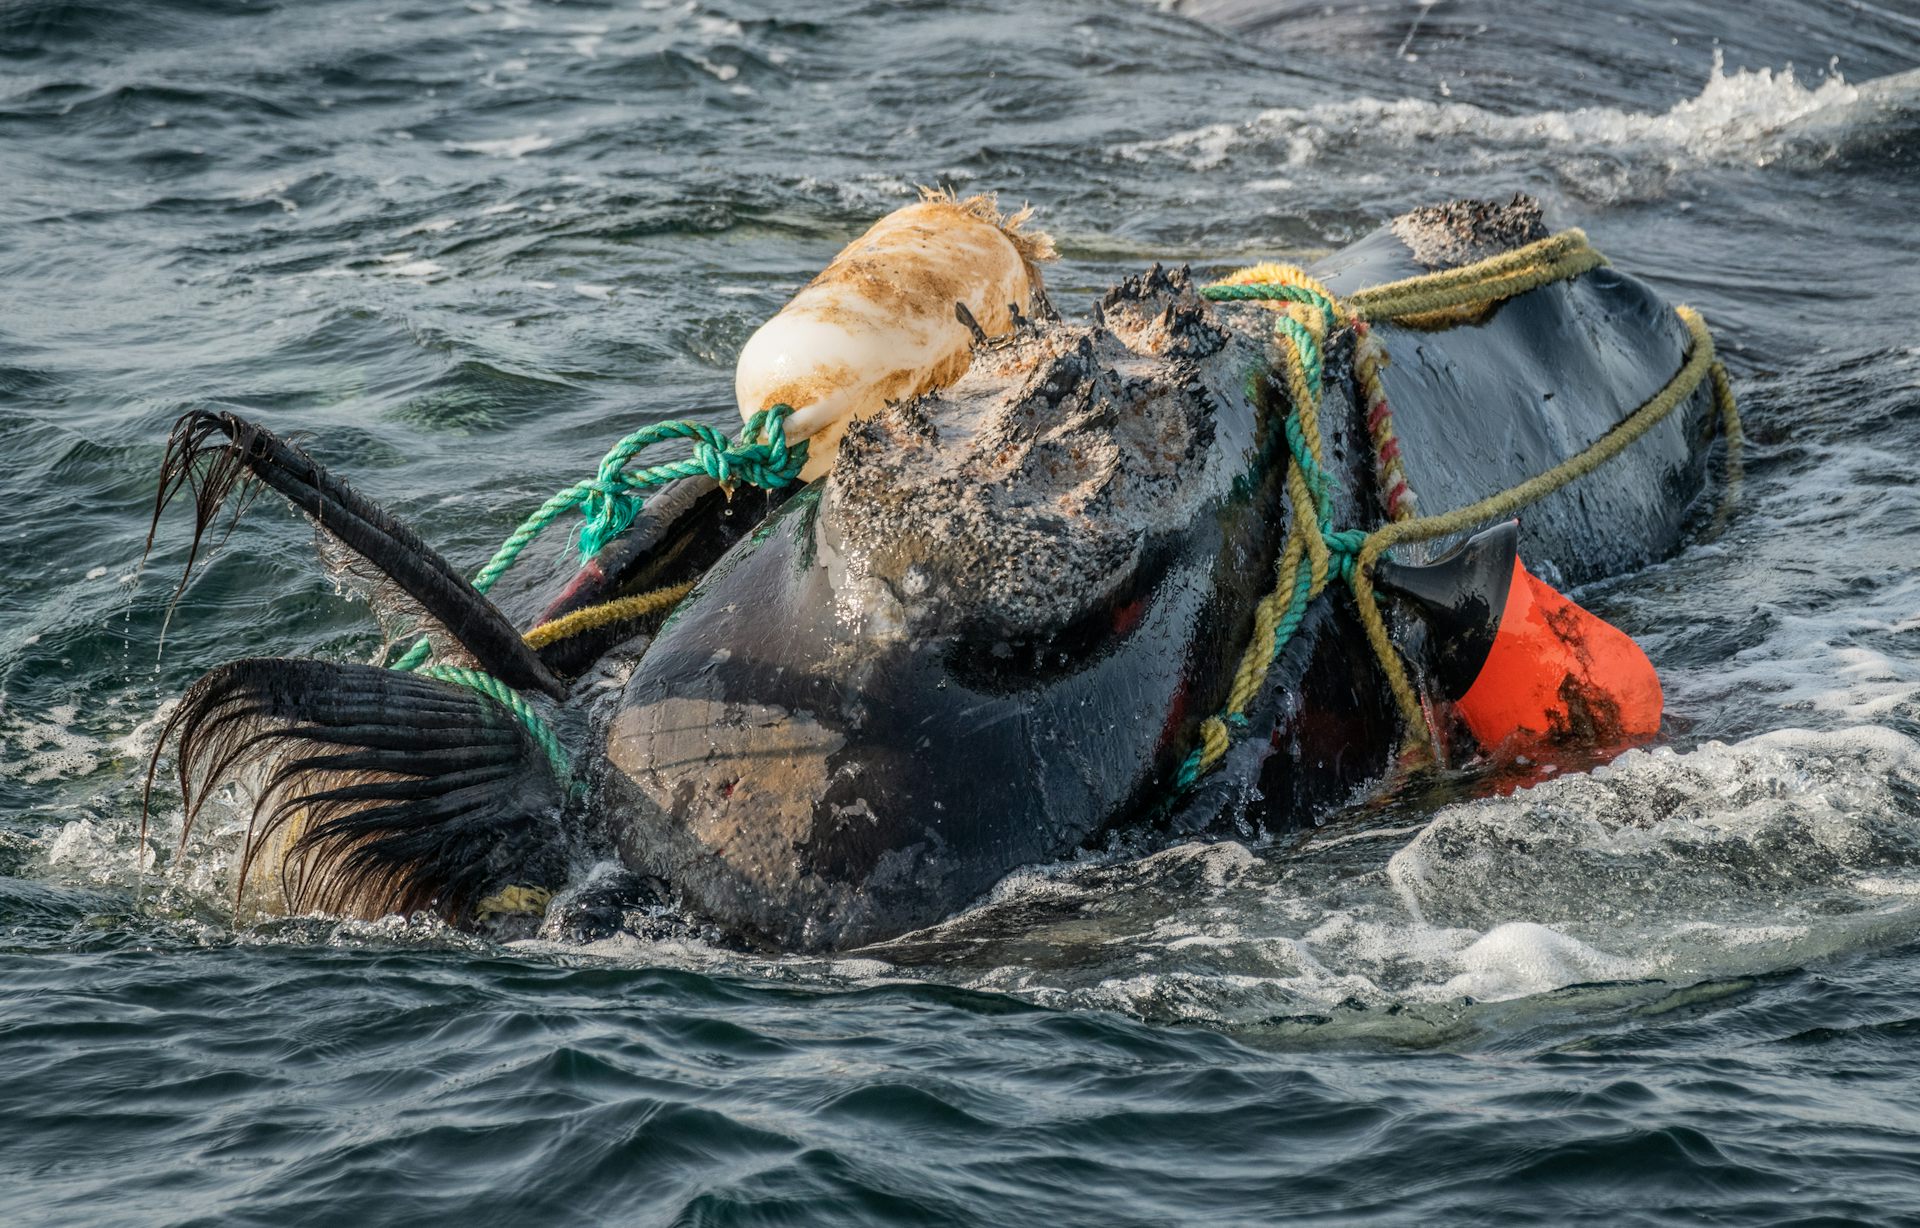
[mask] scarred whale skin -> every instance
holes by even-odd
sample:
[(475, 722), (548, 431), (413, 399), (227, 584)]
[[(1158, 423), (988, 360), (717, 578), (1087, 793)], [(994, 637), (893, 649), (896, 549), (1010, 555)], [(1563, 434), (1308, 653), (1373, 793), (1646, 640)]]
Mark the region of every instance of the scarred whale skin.
[[(787, 950), (846, 949), (933, 922), (967, 904), (1013, 868), (1066, 856), (1120, 823), (1155, 815), (1168, 833), (1290, 826), (1382, 777), (1394, 750), (1398, 722), (1343, 590), (1331, 588), (1276, 664), (1225, 764), (1182, 805), (1168, 808), (1174, 770), (1223, 696), (1286, 526), (1277, 429), (1284, 406), (1267, 375), (1266, 313), (1199, 303), (1183, 280), (1154, 275), (1112, 293), (1091, 326), (1037, 325), (982, 355), (954, 388), (890, 409), (849, 432), (839, 466), (722, 559), (662, 630), (629, 681), (608, 729), (602, 799), (627, 864), (668, 881), (690, 909), (753, 941)], [(1607, 268), (1503, 303), (1476, 322), (1436, 333), (1379, 326), (1394, 359), (1385, 376), (1422, 510), (1438, 513), (1521, 479), (1581, 449), (1668, 380), (1682, 361), (1685, 332), (1644, 284)], [(1592, 485), (1547, 500), (1527, 514), (1523, 554), (1570, 581), (1616, 572), (1672, 549), (1701, 480), (1709, 409), (1702, 393)], [(1330, 338), (1324, 428), (1341, 524), (1377, 524), (1370, 447), (1350, 402), (1351, 337)], [(1317, 269), (1341, 292), (1419, 272), (1420, 234), (1403, 223), (1331, 256)], [(1129, 459), (1150, 440), (1167, 455)]]
[[(186, 811), (244, 770), (264, 771), (247, 842), (248, 865), (279, 878), (288, 908), (367, 916), (430, 910), (455, 923), (477, 923), (492, 893), (616, 851), (635, 873), (581, 887), (581, 916), (674, 892), (690, 918), (748, 942), (795, 951), (846, 949), (896, 936), (956, 912), (1010, 871), (1122, 837), (1130, 848), (1204, 833), (1253, 835), (1316, 819), (1382, 780), (1402, 729), (1342, 582), (1311, 603), (1233, 723), (1226, 757), (1184, 793), (1180, 768), (1244, 656), (1265, 668), (1252, 628), (1288, 524), (1286, 403), (1271, 373), (1273, 315), (1264, 305), (1204, 303), (1185, 274), (1156, 269), (1109, 292), (1084, 325), (1024, 317), (1003, 337), (979, 336), (963, 376), (944, 390), (888, 405), (849, 426), (830, 474), (801, 491), (733, 501), (709, 478), (652, 499), (613, 557), (603, 549), (548, 608), (686, 582), (693, 588), (654, 635), (640, 614), (540, 646), (402, 523), (274, 433), (233, 413), (189, 412), (170, 434), (155, 511), (191, 491), (197, 542), (251, 475), (278, 490), (330, 534), (342, 571), (454, 659), (566, 698), (555, 728), (570, 745), (582, 727), (594, 743), (564, 757), (504, 704), (455, 677), (333, 662), (258, 658), (227, 663), (195, 682), (163, 730)], [(1377, 328), (1393, 356), (1384, 376), (1410, 475), (1428, 513), (1456, 508), (1545, 470), (1590, 445), (1674, 377), (1687, 339), (1671, 311), (1642, 283), (1609, 269), (1497, 303)], [(1519, 548), (1531, 569), (1564, 584), (1636, 566), (1675, 547), (1702, 480), (1714, 417), (1705, 387), (1599, 473), (1527, 510)], [(1543, 235), (1536, 205), (1522, 200), (1419, 209), (1317, 266), (1340, 292), (1484, 256)], [(1352, 401), (1355, 334), (1338, 328), (1327, 337), (1321, 426), (1333, 529), (1378, 524), (1372, 448)], [(1418, 627), (1400, 628), (1414, 666), (1425, 656)]]
[(1223, 321), (1180, 279), (1155, 272), (1109, 294), (1100, 326), (1039, 325), (976, 356), (970, 373), (946, 392), (888, 410), (849, 431), (833, 476), (789, 504), (709, 573), (655, 640), (628, 685), (608, 734), (608, 797), (627, 862), (670, 883), (695, 910), (780, 949), (846, 947), (931, 922), (980, 893), (1014, 866), (1056, 857), (1155, 799), (1225, 682), (1282, 531), (1277, 422), (1252, 404), (1271, 397), (1262, 320)]

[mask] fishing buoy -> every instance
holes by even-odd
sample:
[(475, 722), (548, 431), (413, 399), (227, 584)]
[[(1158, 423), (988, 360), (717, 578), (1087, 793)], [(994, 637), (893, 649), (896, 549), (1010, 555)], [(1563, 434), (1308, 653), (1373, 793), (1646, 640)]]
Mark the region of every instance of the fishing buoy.
[(1663, 693), (1654, 666), (1630, 636), (1585, 609), (1528, 571), (1517, 554), (1518, 521), (1484, 531), (1434, 563), (1419, 566), (1382, 562), (1374, 572), (1380, 589), (1408, 599), (1428, 624), (1434, 640), (1435, 683), (1480, 744), (1489, 751), (1536, 756), (1551, 746), (1572, 744), (1619, 749), (1646, 742), (1658, 733), (1663, 707)]
[(923, 199), (883, 218), (841, 252), (828, 267), (747, 341), (736, 364), (736, 395), (742, 419), (780, 402), (795, 409), (785, 426), (789, 440), (808, 439), (810, 456), (801, 477), (811, 479), (827, 471), (848, 422), (874, 413), (886, 404), (949, 385), (968, 369), (975, 334), (967, 319), (988, 337), (1010, 331), (1018, 313), (1030, 314), (1042, 289), (1037, 264), (1054, 256), (1051, 240), (1041, 232), (1023, 229), (1031, 210), (1002, 215), (991, 195), (959, 199), (947, 192), (923, 188)]

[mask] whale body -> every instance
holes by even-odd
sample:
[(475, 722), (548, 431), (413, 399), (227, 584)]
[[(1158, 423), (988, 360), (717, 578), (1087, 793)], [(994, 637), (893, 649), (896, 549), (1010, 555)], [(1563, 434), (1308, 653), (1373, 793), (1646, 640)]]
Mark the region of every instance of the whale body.
[[(1388, 775), (1400, 735), (1399, 717), (1343, 587), (1329, 587), (1274, 664), (1218, 770), (1184, 794), (1174, 781), (1204, 718), (1219, 710), (1294, 511), (1284, 494), (1286, 397), (1272, 372), (1272, 314), (1257, 305), (1207, 303), (1184, 271), (1151, 270), (1111, 289), (1082, 322), (1024, 319), (1010, 335), (981, 342), (959, 381), (850, 424), (827, 476), (740, 508), (695, 485), (663, 497), (589, 569), (600, 587), (695, 581), (666, 621), (618, 631), (631, 672), (592, 706), (574, 791), (563, 789), (538, 748), (484, 694), (372, 667), (244, 661), (207, 675), (172, 719), (188, 801), (247, 759), (267, 756), (289, 904), (356, 913), (428, 908), (462, 921), (499, 886), (564, 875), (556, 849), (616, 854), (640, 880), (737, 941), (778, 950), (847, 950), (930, 924), (966, 906), (1014, 868), (1061, 859), (1123, 831), (1154, 839), (1285, 829), (1339, 804)], [(1666, 384), (1685, 358), (1688, 331), (1645, 283), (1605, 266), (1433, 329), (1377, 324), (1405, 467), (1427, 513), (1460, 507), (1575, 455)], [(1531, 568), (1572, 584), (1638, 567), (1675, 549), (1704, 484), (1712, 399), (1701, 390), (1596, 477), (1546, 498), (1525, 513), (1520, 547)], [(1542, 236), (1537, 206), (1522, 200), (1415, 211), (1310, 268), (1338, 293), (1466, 262)], [(1328, 334), (1322, 426), (1335, 522), (1365, 529), (1381, 522), (1370, 440), (1354, 404), (1351, 331)], [(296, 479), (268, 477), (323, 523), (373, 526), (354, 546), (394, 576), (421, 547), (315, 466)], [(432, 586), (422, 602), (460, 644), (484, 642), (498, 612)], [(225, 425), (234, 464), (287, 470), (312, 461), (250, 424)], [(522, 672), (579, 673), (582, 662), (541, 649)], [(216, 731), (253, 737), (239, 755)]]

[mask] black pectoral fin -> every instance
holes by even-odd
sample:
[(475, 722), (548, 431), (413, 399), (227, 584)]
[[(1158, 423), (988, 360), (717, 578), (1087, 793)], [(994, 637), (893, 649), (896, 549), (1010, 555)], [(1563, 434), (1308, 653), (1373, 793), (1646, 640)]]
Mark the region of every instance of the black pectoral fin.
[(558, 823), (565, 792), (543, 750), (505, 707), (470, 688), (399, 671), (299, 659), (249, 659), (214, 669), (191, 688), (165, 727), (158, 749), (173, 745), (185, 813), (182, 842), (209, 796), (229, 780), (258, 781), (240, 868), (241, 887), (251, 873), (277, 871), (289, 909), (364, 917), (431, 912), (460, 924), (487, 895), (509, 885), (559, 886), (565, 876), (566, 848)]
[(480, 667), (516, 688), (532, 688), (555, 698), (565, 697), (566, 687), (523, 640), (504, 614), (409, 528), (324, 469), (305, 452), (265, 428), (233, 414), (197, 410), (178, 419), (169, 438), (154, 515), (155, 526), (168, 503), (184, 488), (194, 492), (195, 532), (187, 567), (190, 572), (202, 538), (229, 497), (251, 478), (281, 493), (332, 535), (383, 573), (474, 656)]
[(1436, 680), (1448, 700), (1457, 700), (1474, 684), (1494, 645), (1513, 579), (1520, 523), (1516, 519), (1490, 528), (1470, 538), (1439, 559), (1424, 565), (1402, 564), (1384, 560), (1375, 566), (1374, 579), (1378, 589), (1408, 601), (1431, 630)]

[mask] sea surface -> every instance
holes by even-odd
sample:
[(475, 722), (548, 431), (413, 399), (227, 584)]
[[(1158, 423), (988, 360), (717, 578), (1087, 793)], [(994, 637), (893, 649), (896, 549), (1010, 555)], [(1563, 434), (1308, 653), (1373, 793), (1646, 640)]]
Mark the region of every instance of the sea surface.
[[(414, 0), (7, 0), (0, 4), (0, 1224), (603, 1224), (1909, 1224), (1920, 1221), (1920, 13), (1911, 0), (1470, 0), (1279, 3)], [(1062, 249), (1053, 298), (1071, 314), (1113, 278), (1158, 259), (1214, 272), (1257, 257), (1310, 258), (1421, 202), (1524, 191), (1717, 329), (1752, 435), (1741, 498), (1668, 562), (1578, 593), (1644, 643), (1666, 679), (1670, 729), (1661, 746), (1491, 799), (1447, 783), (1331, 815), (1300, 838), (1095, 857), (1021, 872), (951, 924), (858, 960), (746, 958), (693, 941), (489, 942), (419, 922), (233, 921), (234, 804), (186, 859), (168, 797), (142, 842), (139, 789), (160, 713), (206, 667), (249, 654), (365, 659), (381, 642), (366, 609), (334, 592), (299, 518), (263, 500), (166, 615), (188, 535), (177, 513), (141, 562), (165, 432), (186, 409), (230, 406), (292, 431), (463, 566), (477, 566), (524, 513), (643, 422), (692, 414), (729, 426), (732, 357), (751, 330), (873, 218), (910, 200), (921, 183), (1032, 201)]]

